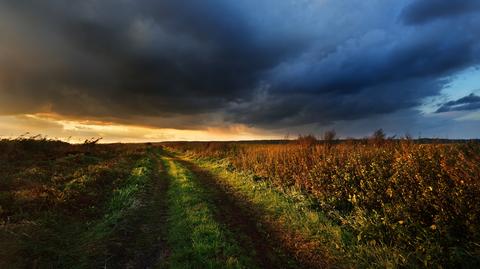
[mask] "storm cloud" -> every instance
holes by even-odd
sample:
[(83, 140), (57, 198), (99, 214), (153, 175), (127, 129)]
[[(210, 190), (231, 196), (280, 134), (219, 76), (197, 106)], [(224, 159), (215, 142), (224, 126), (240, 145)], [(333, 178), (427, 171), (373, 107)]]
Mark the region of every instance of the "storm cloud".
[(403, 19), (406, 23), (411, 24), (420, 24), (444, 18), (448, 18), (460, 16), (465, 14), (478, 12), (480, 9), (480, 2), (475, 0), (459, 0), (455, 1), (445, 0), (430, 0), (426, 1), (416, 1), (411, 4), (404, 9), (403, 14)]
[(193, 129), (239, 123), (267, 129), (286, 128), (306, 124), (328, 125), (336, 121), (362, 119), (418, 107), (426, 97), (438, 96), (450, 76), (466, 68), (478, 65), (480, 61), (480, 6), (477, 1), (360, 1), (260, 1), (207, 0), (203, 1), (103, 0), (64, 1), (56, 0), (34, 1), (19, 0), (0, 2), (0, 115), (48, 112), (74, 118), (90, 118), (125, 123), (160, 127)]
[(436, 113), (448, 112), (453, 111), (466, 111), (480, 109), (480, 96), (478, 96), (473, 93), (467, 96), (466, 96), (454, 101), (450, 101), (445, 103), (439, 107), (436, 111)]

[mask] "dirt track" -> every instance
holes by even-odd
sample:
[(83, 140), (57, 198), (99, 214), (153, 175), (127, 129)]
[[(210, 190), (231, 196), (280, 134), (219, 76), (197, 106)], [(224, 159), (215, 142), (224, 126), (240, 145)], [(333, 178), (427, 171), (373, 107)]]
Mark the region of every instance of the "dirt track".
[(182, 165), (190, 170), (205, 189), (209, 190), (214, 198), (213, 200), (217, 208), (216, 217), (217, 221), (227, 226), (235, 234), (237, 241), (247, 250), (254, 249), (254, 257), (261, 268), (313, 268), (299, 261), (293, 261), (290, 257), (288, 249), (283, 246), (281, 241), (277, 241), (274, 235), (270, 233), (271, 229), (258, 222), (256, 217), (257, 215), (253, 206), (248, 201), (238, 199), (238, 195), (234, 195), (232, 190), (226, 186), (222, 184), (210, 172), (203, 169), (188, 161), (177, 159)]
[(140, 220), (142, 224), (135, 230), (137, 238), (135, 240), (139, 242), (131, 260), (127, 263), (126, 268), (163, 268), (166, 260), (169, 254), (169, 250), (166, 240), (167, 227), (166, 223), (168, 206), (166, 201), (169, 184), (169, 180), (165, 170), (161, 163), (157, 158), (156, 162), (157, 168), (153, 175), (152, 184), (152, 189), (145, 194), (148, 202), (146, 203), (144, 218)]
[[(320, 261), (321, 257), (309, 249), (302, 248), (305, 244), (300, 237), (295, 236), (295, 232), (285, 230), (274, 222), (270, 222), (261, 217), (264, 213), (250, 202), (237, 193), (207, 170), (201, 168), (189, 161), (178, 158), (164, 152), (167, 156), (171, 157), (194, 175), (194, 180), (198, 182), (202, 188), (208, 192), (215, 207), (214, 213), (216, 221), (228, 228), (242, 248), (253, 258), (260, 268), (323, 268), (327, 267), (324, 262)], [(127, 268), (165, 268), (169, 253), (167, 242), (165, 240), (168, 229), (166, 222), (168, 207), (166, 199), (168, 187), (170, 179), (158, 159), (158, 172), (154, 176), (153, 188), (149, 193), (154, 193), (150, 199), (147, 209), (152, 216), (146, 216), (145, 221), (137, 231), (139, 238), (145, 237), (145, 243), (154, 242), (149, 246), (140, 246), (135, 252), (134, 258), (127, 264)]]

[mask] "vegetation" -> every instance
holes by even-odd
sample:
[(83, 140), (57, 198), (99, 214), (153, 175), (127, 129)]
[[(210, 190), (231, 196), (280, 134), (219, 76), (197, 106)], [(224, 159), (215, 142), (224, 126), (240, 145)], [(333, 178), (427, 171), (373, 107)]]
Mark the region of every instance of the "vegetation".
[(416, 140), (388, 138), (381, 129), (370, 137), (360, 140), (338, 140), (334, 131), (325, 132), (322, 141), (309, 134), (293, 141), (253, 142), (210, 142), (143, 144), (98, 144), (96, 138), (77, 145), (36, 137), (0, 141), (0, 268), (252, 268), (349, 268), (354, 267), (407, 268), (479, 268), (480, 261), (480, 142)]
[(346, 253), (343, 258), (365, 265), (371, 264), (418, 267), (454, 266), (473, 267), (480, 265), (480, 144), (476, 142), (457, 144), (419, 144), (409, 140), (387, 140), (380, 129), (368, 140), (344, 142), (332, 146), (322, 143), (314, 143), (302, 137), (299, 142), (286, 145), (275, 145), (228, 143), (170, 143), (169, 147), (179, 151), (188, 152), (197, 157), (228, 161), (230, 169), (249, 172), (256, 181), (264, 182), (286, 193), (294, 189), (311, 200), (310, 208), (322, 212), (342, 230), (342, 241), (340, 247)]
[(323, 268), (335, 265), (339, 267), (348, 265), (346, 260), (337, 259), (328, 252), (328, 247), (334, 251), (342, 242), (341, 229), (325, 217), (322, 212), (312, 209), (312, 201), (307, 197), (294, 189), (284, 190), (275, 187), (267, 181), (261, 180), (254, 175), (233, 170), (230, 163), (226, 160), (214, 160), (203, 158), (198, 159), (193, 156), (184, 156), (189, 160), (193, 161), (201, 167), (213, 172), (219, 182), (232, 190), (231, 194), (237, 200), (241, 200), (243, 204), (247, 204), (266, 237), (273, 241), (278, 245), (283, 245), (287, 252), (303, 265), (308, 268)]
[(218, 223), (215, 220), (213, 211), (214, 207), (209, 196), (208, 191), (202, 188), (195, 182), (193, 174), (177, 162), (169, 158), (164, 158), (164, 163), (172, 179), (171, 186), (168, 192), (168, 201), (170, 206), (168, 223), (169, 231), (167, 239), (171, 248), (171, 255), (168, 260), (169, 267), (174, 268), (254, 268), (255, 266), (247, 256), (242, 255), (242, 250), (232, 237), (232, 234)]
[(22, 138), (15, 140), (0, 140), (0, 214), (1, 218), (0, 237), (0, 268), (31, 267), (85, 267), (110, 264), (109, 259), (116, 255), (113, 242), (123, 228), (123, 217), (135, 210), (136, 198), (142, 185), (147, 179), (152, 167), (144, 149), (139, 146), (107, 145), (74, 145), (42, 138)]

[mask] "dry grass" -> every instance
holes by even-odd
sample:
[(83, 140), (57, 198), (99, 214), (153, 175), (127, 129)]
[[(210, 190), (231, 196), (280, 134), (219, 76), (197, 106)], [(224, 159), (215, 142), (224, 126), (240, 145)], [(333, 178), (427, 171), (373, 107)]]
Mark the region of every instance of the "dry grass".
[(448, 144), (434, 143), (424, 144), (409, 140), (387, 140), (380, 138), (361, 141), (322, 143), (314, 143), (304, 137), (298, 143), (280, 144), (208, 143), (169, 143), (171, 148), (192, 153), (199, 157), (228, 159), (232, 169), (251, 172), (257, 181), (266, 181), (275, 186), (286, 190), (292, 188), (299, 190), (314, 201), (314, 207), (326, 214), (346, 232), (345, 244), (356, 247), (356, 259), (362, 259), (366, 265), (371, 262), (399, 265), (408, 266), (476, 266), (480, 264), (480, 146), (477, 142)]

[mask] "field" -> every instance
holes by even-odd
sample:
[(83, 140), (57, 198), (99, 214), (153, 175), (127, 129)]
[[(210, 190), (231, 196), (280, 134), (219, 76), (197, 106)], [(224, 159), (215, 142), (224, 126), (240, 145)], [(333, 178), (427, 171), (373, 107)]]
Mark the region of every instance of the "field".
[(98, 144), (92, 141), (76, 145), (46, 139), (24, 138), (0, 141), (0, 268), (480, 268), (480, 143), (476, 141), (420, 141), (408, 139), (373, 139), (341, 141), (331, 140), (320, 141), (307, 137), (292, 141), (258, 142), (185, 142), (146, 144)]

